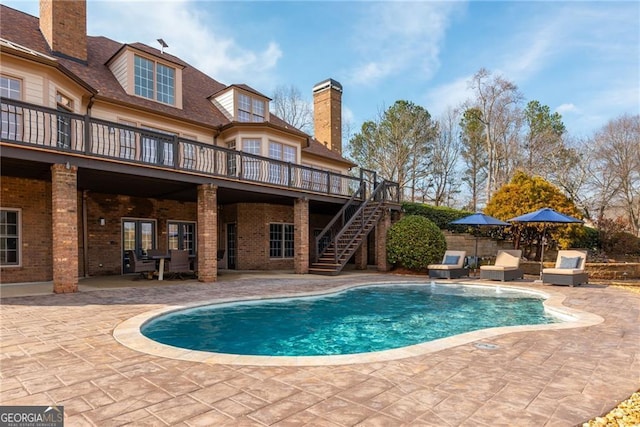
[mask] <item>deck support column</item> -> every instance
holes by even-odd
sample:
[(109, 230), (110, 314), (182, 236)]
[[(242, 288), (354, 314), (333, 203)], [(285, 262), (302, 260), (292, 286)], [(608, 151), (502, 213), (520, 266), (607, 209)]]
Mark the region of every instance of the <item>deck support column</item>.
[(198, 186), (197, 191), (197, 246), (198, 280), (201, 282), (215, 282), (217, 279), (217, 261), (216, 257), (218, 244), (217, 239), (217, 186), (210, 184), (203, 184)]
[(309, 202), (307, 198), (296, 199), (294, 203), (294, 269), (296, 274), (307, 274), (309, 270), (309, 261), (310, 257), (309, 242)]
[(79, 246), (78, 241), (78, 208), (77, 185), (77, 167), (67, 164), (55, 164), (51, 166), (52, 225), (53, 293), (70, 293), (78, 291)]
[(368, 252), (368, 238), (365, 238), (360, 247), (356, 251), (354, 255), (355, 266), (356, 270), (367, 270)]
[(387, 233), (391, 226), (391, 212), (387, 209), (385, 209), (382, 217), (376, 227), (376, 253), (377, 271), (386, 272), (390, 270), (390, 265), (387, 259), (386, 240), (387, 242)]

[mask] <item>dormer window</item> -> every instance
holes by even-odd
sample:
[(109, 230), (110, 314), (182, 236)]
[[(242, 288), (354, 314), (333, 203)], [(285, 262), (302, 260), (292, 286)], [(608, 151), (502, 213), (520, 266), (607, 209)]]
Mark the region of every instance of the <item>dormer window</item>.
[(238, 121), (243, 122), (265, 122), (265, 104), (264, 100), (254, 98), (242, 93), (238, 93)]
[(175, 105), (175, 69), (154, 61), (135, 55), (134, 58), (134, 83), (135, 95), (141, 96), (150, 99), (167, 104)]

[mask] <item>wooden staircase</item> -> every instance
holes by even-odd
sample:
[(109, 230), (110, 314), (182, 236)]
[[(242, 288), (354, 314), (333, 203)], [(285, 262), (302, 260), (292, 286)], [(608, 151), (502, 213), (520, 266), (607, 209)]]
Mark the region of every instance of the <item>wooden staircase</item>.
[[(352, 198), (341, 210), (320, 234), (316, 239), (316, 253), (319, 254), (308, 270), (310, 274), (338, 275), (349, 260), (363, 243), (382, 217), (385, 206), (383, 195), (386, 182), (379, 184), (370, 197), (358, 206)], [(335, 226), (340, 223), (344, 224), (340, 229)]]

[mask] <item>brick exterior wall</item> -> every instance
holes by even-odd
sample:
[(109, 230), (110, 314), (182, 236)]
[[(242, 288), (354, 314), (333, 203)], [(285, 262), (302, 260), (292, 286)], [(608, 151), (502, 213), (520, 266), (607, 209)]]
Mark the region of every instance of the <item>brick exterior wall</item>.
[(237, 232), (238, 236), (237, 249), (237, 270), (294, 270), (294, 258), (269, 258), (269, 223), (294, 223), (294, 215), (292, 206), (262, 204), (258, 203), (238, 203), (237, 208)]
[(67, 168), (61, 164), (54, 164), (51, 168), (52, 228), (53, 278), (53, 289), (55, 293), (63, 293), (76, 292), (78, 288), (78, 269), (79, 261), (78, 254), (79, 250), (78, 243), (78, 208), (77, 185), (77, 167), (73, 166)]
[(314, 93), (314, 135), (317, 140), (327, 145), (328, 148), (340, 154), (342, 153), (342, 126), (341, 122), (342, 100), (342, 92), (336, 88), (330, 87)]
[(304, 198), (302, 199), (296, 199), (294, 203), (294, 248), (295, 252), (294, 265), (294, 271), (298, 274), (304, 274), (308, 273), (309, 267), (309, 200)]
[[(120, 195), (103, 194), (89, 192), (86, 199), (88, 246), (88, 275), (118, 275), (122, 273), (122, 218), (141, 219), (156, 219), (157, 248), (166, 251), (168, 243), (167, 228), (167, 221), (187, 221), (191, 222), (197, 220), (196, 203), (142, 198)], [(105, 218), (105, 226), (100, 225), (100, 218)], [(80, 270), (82, 275), (82, 264)]]
[(43, 281), (52, 281), (52, 251), (51, 240), (52, 236), (51, 219), (51, 182), (2, 176), (2, 181), (0, 197), (0, 207), (5, 208), (15, 208), (21, 210), (20, 238), (21, 250), (21, 267), (0, 267), (0, 283), (13, 283)]
[(391, 226), (391, 212), (385, 211), (376, 228), (376, 250), (377, 270), (383, 272), (390, 271), (390, 265), (387, 259), (386, 243), (388, 230)]
[(198, 250), (198, 280), (202, 282), (212, 282), (216, 281), (217, 275), (217, 267), (216, 254), (218, 243), (217, 230), (218, 226), (217, 219), (218, 215), (217, 202), (217, 186), (210, 184), (198, 185), (197, 195), (198, 194), (197, 210), (198, 224), (198, 240), (197, 244)]
[(86, 1), (52, 0), (40, 0), (40, 28), (52, 51), (85, 61), (87, 60), (86, 17)]

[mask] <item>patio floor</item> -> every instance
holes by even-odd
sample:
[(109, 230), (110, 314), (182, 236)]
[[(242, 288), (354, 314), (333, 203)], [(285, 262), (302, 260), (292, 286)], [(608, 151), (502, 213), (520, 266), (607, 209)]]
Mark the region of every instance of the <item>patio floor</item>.
[[(592, 326), (570, 329), (515, 332), (479, 340), (497, 347), (476, 347), (473, 342), (396, 360), (329, 366), (250, 366), (195, 362), (156, 356), (132, 350), (113, 339), (113, 331), (120, 323), (145, 312), (165, 307), (219, 299), (316, 292), (360, 283), (417, 281), (411, 276), (353, 272), (333, 277), (281, 273), (247, 274), (221, 272), (218, 282), (209, 284), (186, 281), (134, 281), (127, 276), (81, 280), (79, 294), (6, 297), (19, 294), (17, 286), (2, 287), (1, 324), (0, 405), (63, 405), (66, 426), (166, 425), (177, 426), (268, 425), (291, 426), (387, 426), (410, 425), (437, 426), (573, 426), (606, 412), (640, 388), (640, 294), (608, 286), (552, 287), (554, 293), (565, 294), (564, 306), (602, 316), (605, 322)], [(547, 291), (550, 287), (519, 280), (517, 286)], [(32, 284), (34, 293), (47, 292), (47, 285)]]

